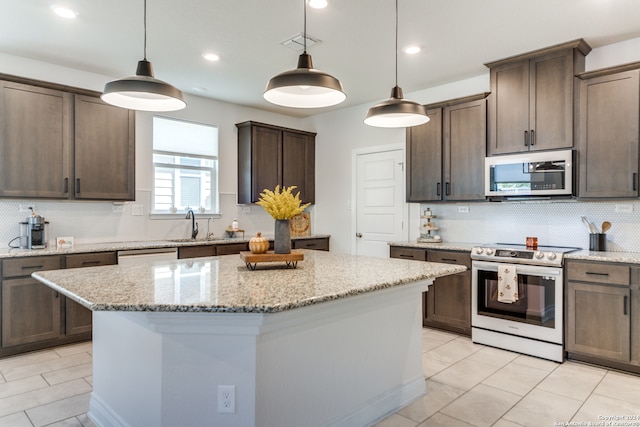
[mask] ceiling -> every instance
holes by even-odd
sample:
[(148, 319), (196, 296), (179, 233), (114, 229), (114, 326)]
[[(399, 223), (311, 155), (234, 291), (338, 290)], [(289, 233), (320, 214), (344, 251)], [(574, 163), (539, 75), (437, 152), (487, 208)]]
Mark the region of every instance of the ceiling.
[[(261, 97), (268, 80), (276, 74), (296, 67), (298, 52), (279, 43), (303, 31), (303, 0), (147, 0), (147, 58), (153, 63), (156, 77), (171, 83), (185, 92), (242, 105), (303, 117), (352, 105), (377, 102), (388, 97), (394, 84), (394, 0), (329, 0), (328, 8), (307, 10), (307, 34), (321, 42), (309, 49), (315, 67), (340, 79), (348, 99), (338, 106), (322, 109), (292, 109), (271, 105)], [(398, 83), (407, 93), (486, 73), (484, 63), (583, 37), (593, 48), (640, 36), (640, 0), (399, 0), (399, 48), (412, 43), (421, 45), (423, 52), (410, 57), (400, 52), (398, 68)], [(0, 0), (0, 52), (104, 75), (109, 79), (134, 75), (137, 62), (143, 55), (143, 0)], [(55, 2), (68, 6), (80, 13), (75, 20), (65, 20), (54, 15), (49, 6)], [(208, 51), (220, 54), (221, 60), (212, 64), (200, 56)]]

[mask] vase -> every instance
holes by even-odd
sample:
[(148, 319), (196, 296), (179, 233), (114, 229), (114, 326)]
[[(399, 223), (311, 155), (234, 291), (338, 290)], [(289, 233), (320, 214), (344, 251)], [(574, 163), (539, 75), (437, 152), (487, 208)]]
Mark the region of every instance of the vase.
[(274, 253), (281, 254), (287, 254), (291, 253), (290, 223), (289, 218), (284, 220), (276, 220), (275, 223), (274, 251)]

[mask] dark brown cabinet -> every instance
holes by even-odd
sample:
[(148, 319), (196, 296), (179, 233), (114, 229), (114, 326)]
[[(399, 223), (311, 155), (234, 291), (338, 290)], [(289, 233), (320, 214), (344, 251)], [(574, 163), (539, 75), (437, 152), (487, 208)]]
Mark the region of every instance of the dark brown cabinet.
[(471, 259), (468, 253), (445, 251), (430, 251), (428, 253), (428, 261), (441, 263), (463, 265), (467, 267), (467, 271), (435, 279), (434, 283), (424, 295), (423, 314), (423, 325), (447, 330), (469, 336), (471, 332)]
[(74, 179), (74, 198), (79, 199), (102, 200), (135, 200), (135, 156), (134, 111), (109, 105), (95, 97), (75, 95)]
[(315, 203), (315, 133), (303, 131), (249, 121), (237, 124), (238, 134), (238, 203), (243, 204), (256, 203), (264, 189), (273, 190), (277, 185), (288, 186), (296, 185), (295, 195), (299, 190), (301, 200), (305, 203)]
[[(92, 331), (92, 311), (69, 298), (65, 298), (65, 335), (70, 336), (87, 333)], [(65, 265), (67, 269), (75, 268), (109, 265), (113, 265), (117, 264), (117, 256), (116, 252), (103, 252), (99, 253), (73, 254), (65, 256)]]
[(78, 89), (81, 94), (53, 84), (25, 84), (23, 78), (20, 82), (0, 81), (0, 197), (108, 200), (135, 200), (135, 157), (134, 112), (104, 104), (97, 95)]
[(329, 237), (325, 238), (316, 238), (294, 239), (292, 241), (292, 249), (307, 249), (314, 250), (329, 251)]
[[(183, 246), (178, 248), (178, 259), (201, 257), (217, 256), (237, 254), (243, 251), (249, 251), (248, 242), (234, 242), (232, 243), (222, 243), (206, 245), (190, 246)], [(319, 237), (315, 238), (297, 238), (292, 239), (292, 249), (308, 249), (329, 251), (329, 237)], [(273, 249), (273, 241), (270, 241), (270, 249)]]
[(451, 264), (464, 265), (468, 270), (463, 272), (435, 279), (428, 291), (423, 293), (423, 326), (427, 326), (450, 331), (469, 336), (471, 332), (471, 258), (468, 252), (453, 251), (395, 246), (390, 246), (390, 257)]
[(592, 50), (582, 39), (486, 64), (490, 69), (490, 80), (491, 94), (489, 98), (488, 154), (492, 155), (537, 150), (571, 148), (574, 144), (574, 74), (584, 71), (584, 57)]
[(632, 315), (636, 315), (631, 309), (630, 267), (626, 265), (596, 262), (581, 262), (568, 260), (566, 264), (567, 277), (566, 284), (567, 294), (565, 298), (566, 310), (566, 349), (571, 358), (589, 361), (619, 362), (627, 364), (631, 361), (631, 333)]
[(73, 131), (72, 126), (72, 95), (66, 92), (18, 83), (4, 81), (0, 81), (0, 197), (22, 197), (69, 198), (70, 162), (70, 150)]
[(636, 69), (626, 70), (622, 67), (580, 74), (579, 139), (579, 174), (578, 197), (589, 198), (613, 198), (638, 197), (639, 130), (640, 126), (640, 69), (640, 62), (633, 65)]
[(483, 160), (486, 154), (486, 93), (435, 105), (427, 106), (430, 119), (429, 123), (407, 129), (407, 201), (414, 202), (449, 200), (485, 200), (483, 180), (484, 164)]
[(216, 245), (199, 245), (197, 246), (184, 246), (178, 247), (178, 259), (215, 256), (216, 254)]
[(62, 303), (60, 295), (52, 289), (30, 277), (31, 272), (46, 269), (61, 269), (61, 260), (59, 256), (41, 256), (2, 260), (2, 312), (0, 318), (2, 322), (2, 347), (15, 347), (47, 340), (53, 340), (61, 336), (61, 309)]

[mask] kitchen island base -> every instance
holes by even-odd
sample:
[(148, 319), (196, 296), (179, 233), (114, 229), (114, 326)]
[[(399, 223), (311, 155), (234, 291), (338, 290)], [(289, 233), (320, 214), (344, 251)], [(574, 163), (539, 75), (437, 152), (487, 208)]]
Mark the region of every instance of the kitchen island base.
[[(97, 311), (93, 313), (93, 388), (89, 416), (97, 426), (169, 426), (184, 425), (237, 427), (298, 426), (367, 426), (399, 409), (425, 393), (425, 380), (422, 368), (421, 294), (433, 280), (420, 281), (276, 313), (183, 313), (173, 312)], [(218, 409), (218, 388), (225, 385), (235, 386), (235, 413), (221, 413)]]

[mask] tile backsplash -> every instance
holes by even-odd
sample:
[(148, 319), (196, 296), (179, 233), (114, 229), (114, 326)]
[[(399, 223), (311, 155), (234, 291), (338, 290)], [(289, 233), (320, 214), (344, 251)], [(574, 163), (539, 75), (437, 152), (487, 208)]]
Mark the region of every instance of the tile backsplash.
[[(571, 246), (589, 249), (589, 234), (580, 217), (585, 216), (600, 229), (602, 221), (610, 221), (613, 225), (607, 233), (607, 250), (618, 252), (640, 252), (640, 201), (609, 201), (587, 202), (571, 200), (556, 201), (519, 201), (474, 203), (420, 204), (420, 213), (429, 207), (436, 216), (435, 222), (444, 241), (457, 242), (490, 243), (525, 243), (526, 236), (536, 236), (540, 245), (563, 246)], [(468, 213), (462, 213), (468, 206)]]

